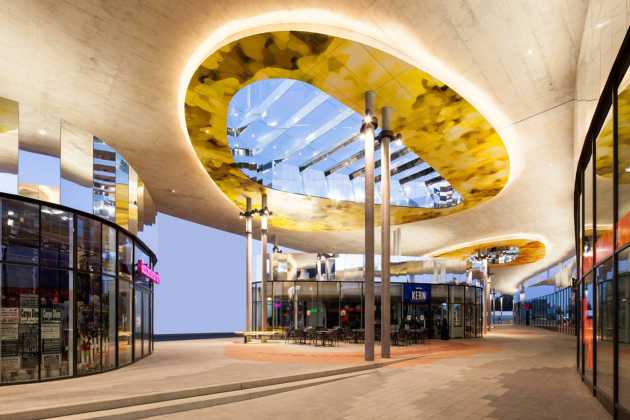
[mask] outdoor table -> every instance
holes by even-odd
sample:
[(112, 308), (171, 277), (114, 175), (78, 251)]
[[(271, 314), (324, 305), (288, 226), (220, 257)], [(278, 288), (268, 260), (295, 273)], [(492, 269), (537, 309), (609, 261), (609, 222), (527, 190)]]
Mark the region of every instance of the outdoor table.
[(354, 343), (358, 343), (359, 336), (360, 337), (364, 337), (365, 331), (364, 329), (354, 329), (352, 330), (353, 334)]

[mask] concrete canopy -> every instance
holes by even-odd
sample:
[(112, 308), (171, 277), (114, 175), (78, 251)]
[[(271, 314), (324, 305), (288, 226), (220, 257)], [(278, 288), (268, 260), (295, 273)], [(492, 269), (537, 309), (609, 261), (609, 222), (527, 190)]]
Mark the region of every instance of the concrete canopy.
[[(462, 244), (503, 240), (517, 237), (544, 242), (547, 256), (535, 263), (497, 270), (496, 287), (510, 293), (520, 279), (566, 256), (573, 248), (573, 117), (576, 67), (587, 1), (517, 2), (428, 1), (418, 2), (302, 1), (203, 1), (173, 2), (158, 0), (141, 4), (119, 1), (95, 3), (74, 0), (61, 3), (53, 1), (14, 2), (7, 0), (0, 3), (4, 21), (0, 29), (0, 95), (56, 114), (75, 125), (96, 133), (123, 154), (143, 178), (162, 212), (235, 233), (244, 231), (238, 208), (229, 201), (204, 170), (185, 134), (183, 107), (186, 86), (199, 63), (220, 45), (260, 31), (301, 30), (326, 33), (360, 42), (400, 58), (446, 82), (481, 112), (503, 139), (510, 157), (510, 182), (496, 197), (474, 208), (453, 215), (403, 225), (401, 251), (407, 255), (425, 255)], [(280, 244), (305, 251), (362, 252), (363, 231), (300, 233), (276, 228)]]

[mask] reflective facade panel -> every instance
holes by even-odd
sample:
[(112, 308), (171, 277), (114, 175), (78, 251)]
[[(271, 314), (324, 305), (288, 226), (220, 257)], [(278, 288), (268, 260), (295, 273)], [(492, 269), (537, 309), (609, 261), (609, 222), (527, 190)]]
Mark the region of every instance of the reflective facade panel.
[(116, 221), (116, 193), (117, 155), (115, 150), (98, 138), (94, 137), (93, 140), (93, 204), (94, 214), (111, 221)]
[(44, 113), (37, 109), (20, 103), (19, 118), (19, 143), (18, 166), (19, 171), (18, 182), (18, 193), (24, 196), (54, 203), (60, 203), (60, 157), (61, 153), (60, 132), (60, 120)]
[(75, 126), (63, 120), (61, 123), (61, 204), (76, 209), (91, 213), (93, 208), (93, 137), (90, 133)]
[(0, 191), (17, 194), (18, 176), (18, 128), (19, 124), (18, 115), (18, 103), (14, 101), (0, 97)]
[(127, 229), (129, 224), (129, 193), (130, 171), (129, 165), (120, 154), (116, 154), (116, 173), (115, 177), (116, 181), (115, 200), (115, 220), (117, 224)]

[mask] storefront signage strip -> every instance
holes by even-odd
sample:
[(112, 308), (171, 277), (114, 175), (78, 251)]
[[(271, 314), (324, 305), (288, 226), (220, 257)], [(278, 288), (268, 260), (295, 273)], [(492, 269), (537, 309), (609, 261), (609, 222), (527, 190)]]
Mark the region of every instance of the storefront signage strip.
[(159, 284), (160, 282), (160, 275), (152, 270), (150, 269), (148, 265), (144, 264), (142, 260), (138, 260), (137, 268), (137, 272), (147, 277), (152, 283)]

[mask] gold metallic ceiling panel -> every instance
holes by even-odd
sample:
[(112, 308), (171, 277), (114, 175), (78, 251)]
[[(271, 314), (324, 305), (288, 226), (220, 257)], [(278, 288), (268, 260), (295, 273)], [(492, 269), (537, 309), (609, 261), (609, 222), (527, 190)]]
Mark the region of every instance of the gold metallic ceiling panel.
[(227, 140), (227, 113), (230, 100), (239, 89), (256, 81), (272, 78), (294, 79), (309, 83), (336, 98), (362, 115), (364, 91), (376, 91), (377, 110), (386, 105), (394, 107), (393, 129), (401, 133), (405, 144), (440, 173), (463, 196), (463, 204), (451, 208), (431, 209), (392, 206), (392, 224), (400, 224), (440, 217), (473, 207), (497, 195), (507, 183), (509, 174), (509, 161), (506, 149), (498, 134), (478, 111), (449, 87), (420, 70), (376, 49), (348, 40), (321, 34), (291, 31), (258, 34), (230, 43), (209, 56), (196, 71), (188, 87), (185, 103), (187, 128), (195, 151), (211, 177), (231, 201), (241, 209), (245, 208), (245, 193), (259, 202), (259, 194), (266, 191), (269, 196), (269, 206), (274, 213), (271, 223), (274, 227), (300, 231), (332, 231), (361, 229), (364, 223), (362, 203), (311, 197), (269, 189), (252, 181), (235, 165)]
[(515, 260), (509, 263), (501, 264), (496, 264), (502, 267), (527, 264), (543, 259), (546, 253), (545, 245), (539, 241), (527, 239), (509, 239), (476, 244), (472, 246), (468, 246), (443, 253), (435, 255), (436, 257), (458, 259), (464, 260), (479, 251), (497, 247), (508, 247), (515, 246), (519, 248), (519, 255)]

